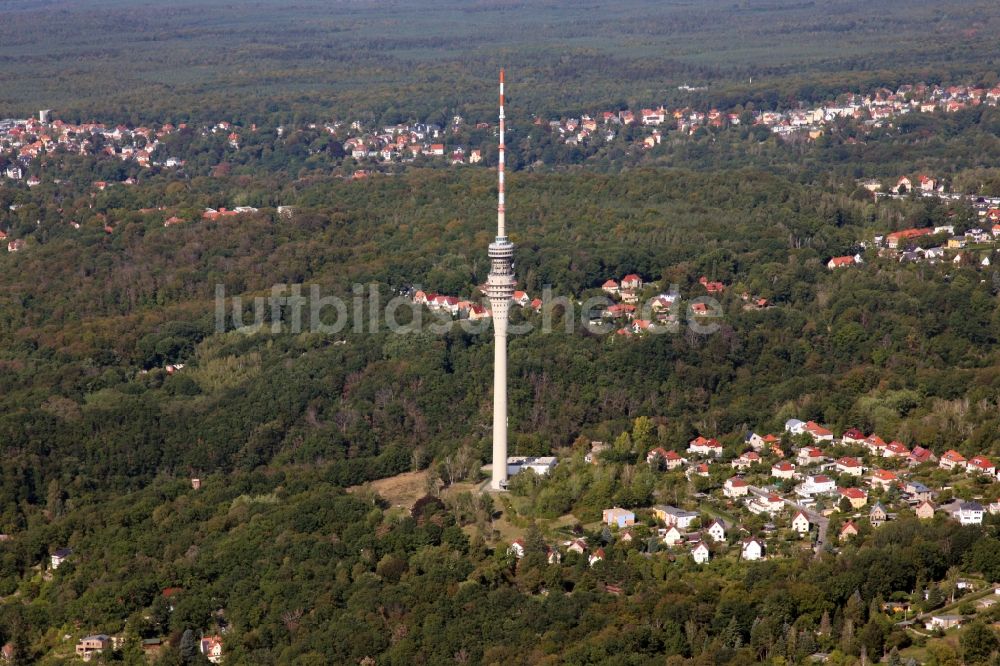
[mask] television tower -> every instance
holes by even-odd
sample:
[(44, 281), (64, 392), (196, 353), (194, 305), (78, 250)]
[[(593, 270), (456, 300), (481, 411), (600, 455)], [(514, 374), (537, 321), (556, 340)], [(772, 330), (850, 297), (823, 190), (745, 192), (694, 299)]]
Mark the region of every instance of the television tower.
[(505, 228), (505, 204), (504, 181), (505, 155), (504, 70), (500, 70), (499, 122), (498, 201), (497, 212), (497, 236), (489, 246), (488, 254), (492, 265), (487, 282), (487, 294), (491, 304), (495, 341), (494, 359), (492, 472), (491, 485), (492, 490), (504, 490), (507, 483), (507, 339), (508, 315), (515, 284), (513, 268), (513, 245), (507, 238)]

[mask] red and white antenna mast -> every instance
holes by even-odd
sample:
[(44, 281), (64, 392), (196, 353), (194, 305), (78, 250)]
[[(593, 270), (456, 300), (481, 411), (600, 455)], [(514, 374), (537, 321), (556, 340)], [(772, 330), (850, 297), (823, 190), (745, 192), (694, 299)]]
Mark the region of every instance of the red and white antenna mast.
[(498, 201), (497, 212), (497, 237), (489, 246), (489, 255), (491, 267), (487, 282), (487, 293), (491, 306), (495, 338), (493, 404), (493, 435), (491, 488), (495, 490), (506, 490), (507, 482), (507, 338), (509, 307), (515, 286), (515, 278), (513, 270), (513, 245), (506, 236), (505, 221), (505, 121), (504, 72), (501, 68), (500, 75), (499, 121)]

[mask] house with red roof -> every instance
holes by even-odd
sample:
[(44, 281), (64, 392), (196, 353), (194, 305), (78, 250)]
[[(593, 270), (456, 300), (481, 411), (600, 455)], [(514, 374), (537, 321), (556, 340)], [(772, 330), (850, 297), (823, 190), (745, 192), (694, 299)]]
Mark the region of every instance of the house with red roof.
[(884, 458), (907, 458), (911, 453), (908, 447), (897, 441), (893, 441), (886, 445), (886, 446), (882, 454)]
[(839, 534), (839, 540), (843, 542), (858, 535), (859, 531), (853, 521), (847, 521), (841, 528)]
[(969, 472), (978, 473), (995, 476), (996, 472), (996, 467), (989, 459), (984, 456), (978, 455), (968, 460), (966, 464), (966, 470)]
[(928, 449), (927, 449), (918, 445), (913, 448), (908, 457), (908, 463), (913, 466), (928, 462), (933, 462), (937, 461), (937, 457)]
[(880, 488), (883, 490), (887, 490), (898, 483), (899, 480), (897, 475), (892, 471), (881, 469), (873, 471), (869, 479), (869, 483), (872, 488)]
[(729, 479), (724, 483), (723, 493), (726, 497), (733, 498), (746, 496), (749, 492), (749, 484), (741, 477), (737, 476)]
[(836, 461), (835, 466), (837, 473), (842, 474), (846, 474), (858, 476), (862, 475), (864, 469), (860, 461), (853, 457), (845, 456)]
[(699, 277), (699, 283), (705, 287), (706, 291), (710, 294), (718, 294), (724, 292), (725, 286), (722, 282), (714, 281), (709, 281), (706, 276)]
[(640, 276), (633, 273), (622, 278), (621, 285), (621, 289), (626, 290), (638, 290), (642, 288), (643, 282)]
[(927, 228), (914, 228), (890, 233), (886, 235), (886, 245), (891, 249), (898, 249), (901, 245), (905, 245), (906, 242), (922, 236), (934, 234), (934, 229), (929, 227)]
[(211, 663), (218, 664), (222, 662), (223, 658), (223, 648), (221, 636), (216, 635), (203, 637), (200, 642), (200, 651)]
[(804, 432), (812, 437), (813, 440), (817, 442), (824, 442), (822, 441), (832, 442), (834, 438), (833, 433), (829, 430), (812, 421), (808, 421), (805, 425)]
[(782, 461), (773, 465), (771, 469), (771, 476), (780, 479), (793, 479), (797, 477), (795, 465), (786, 461)]
[(615, 304), (610, 306), (605, 310), (605, 314), (609, 317), (614, 318), (626, 318), (631, 319), (634, 315), (636, 308), (634, 305), (628, 304)]
[(827, 264), (828, 269), (833, 270), (857, 265), (864, 262), (858, 254), (853, 256), (844, 256), (834, 257), (829, 260)]
[(693, 465), (687, 472), (688, 477), (693, 476), (710, 477), (710, 469), (708, 463), (703, 462)]
[(956, 451), (952, 449), (947, 451), (942, 456), (939, 463), (939, 468), (950, 470), (959, 469), (963, 469), (967, 463), (966, 458)]
[(688, 461), (674, 451), (668, 451), (660, 447), (656, 447), (647, 453), (646, 459), (648, 464), (654, 464), (658, 461), (669, 470), (672, 470), (682, 466)]
[(859, 488), (847, 487), (849, 488), (839, 488), (838, 492), (841, 497), (847, 499), (853, 509), (857, 509), (866, 505), (868, 497), (867, 493), (863, 490)]
[(867, 448), (870, 453), (875, 456), (881, 457), (886, 446), (886, 442), (876, 434), (872, 434), (863, 441), (863, 445)]
[(703, 455), (718, 456), (722, 454), (723, 448), (721, 444), (714, 438), (707, 438), (699, 436), (689, 443), (688, 453)]
[(800, 448), (797, 455), (797, 462), (801, 465), (805, 466), (820, 463), (824, 461), (825, 457), (821, 449), (814, 446), (809, 446)]
[(736, 469), (744, 470), (749, 468), (753, 465), (761, 462), (761, 456), (755, 451), (750, 450), (745, 452), (731, 462), (731, 466)]
[(866, 438), (860, 430), (856, 428), (850, 428), (843, 433), (841, 440), (844, 444), (853, 445), (862, 443)]
[(602, 290), (606, 293), (612, 295), (616, 295), (619, 293), (620, 289), (619, 285), (617, 281), (613, 279), (607, 279), (602, 285)]

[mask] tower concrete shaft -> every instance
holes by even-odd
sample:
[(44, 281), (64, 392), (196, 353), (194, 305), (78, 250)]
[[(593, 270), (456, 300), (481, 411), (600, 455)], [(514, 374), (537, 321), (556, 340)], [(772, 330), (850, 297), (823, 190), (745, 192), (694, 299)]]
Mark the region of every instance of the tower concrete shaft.
[(495, 490), (505, 489), (507, 482), (507, 336), (509, 309), (515, 285), (513, 266), (513, 245), (506, 236), (505, 219), (505, 124), (504, 71), (500, 71), (500, 87), (497, 235), (489, 247), (491, 267), (487, 282), (487, 294), (491, 304), (495, 339), (493, 404), (493, 436), (491, 488)]

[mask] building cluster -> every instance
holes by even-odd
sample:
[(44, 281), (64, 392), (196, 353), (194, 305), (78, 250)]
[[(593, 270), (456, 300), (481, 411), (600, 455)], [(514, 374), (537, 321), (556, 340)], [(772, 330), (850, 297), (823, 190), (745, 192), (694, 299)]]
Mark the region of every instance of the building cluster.
[[(686, 551), (699, 563), (738, 547), (739, 559), (754, 560), (770, 556), (773, 539), (812, 544), (815, 550), (832, 548), (835, 542), (848, 542), (865, 530), (877, 528), (904, 512), (926, 521), (939, 515), (965, 525), (980, 525), (987, 513), (1000, 515), (1000, 501), (971, 497), (981, 483), (965, 484), (974, 491), (955, 496), (953, 487), (965, 481), (1000, 481), (996, 465), (983, 454), (967, 458), (953, 448), (938, 456), (924, 446), (910, 446), (851, 428), (838, 436), (818, 422), (789, 419), (781, 435), (748, 433), (739, 455), (728, 454), (718, 439), (699, 435), (681, 452), (656, 446), (646, 454), (645, 462), (658, 471), (681, 471), (691, 480), (702, 477), (709, 488), (728, 476), (712, 493), (696, 493), (697, 511), (665, 506), (634, 510), (614, 506), (603, 512), (602, 523), (631, 539), (631, 528), (640, 523), (653, 526), (654, 538), (675, 552)], [(593, 441), (585, 462), (599, 465), (607, 445)], [(949, 471), (949, 485), (936, 487), (930, 478), (940, 478), (935, 469)], [(748, 527), (754, 515), (766, 520), (762, 529)], [(637, 512), (646, 516), (638, 524)], [(827, 534), (832, 521), (838, 526)]]
[[(895, 91), (883, 88), (866, 95), (849, 92), (817, 105), (800, 102), (795, 109), (748, 112), (738, 109), (723, 111), (718, 109), (700, 110), (687, 106), (670, 109), (664, 106), (636, 110), (602, 111), (595, 114), (549, 121), (547, 126), (568, 145), (579, 145), (597, 141), (611, 142), (622, 127), (633, 125), (647, 130), (638, 140), (642, 148), (651, 148), (662, 142), (664, 131), (673, 130), (689, 136), (703, 128), (718, 130), (747, 123), (768, 128), (777, 135), (786, 136), (800, 134), (815, 139), (823, 135), (829, 126), (839, 122), (852, 121), (869, 130), (888, 126), (896, 117), (911, 113), (954, 112), (981, 105), (996, 106), (1000, 97), (1000, 87), (989, 89), (964, 86), (943, 86), (919, 84), (901, 86)], [(536, 124), (543, 125), (546, 121), (536, 118)]]
[[(146, 167), (156, 166), (169, 167), (183, 166), (183, 162), (176, 158), (167, 158), (161, 162), (154, 162), (152, 157), (164, 137), (185, 128), (185, 124), (174, 125), (167, 123), (157, 127), (129, 127), (125, 125), (110, 126), (95, 122), (75, 124), (48, 118), (48, 113), (39, 113), (39, 119), (0, 119), (0, 160), (6, 164), (2, 174), (12, 180), (25, 180), (30, 188), (42, 183), (37, 177), (27, 176), (28, 168), (35, 158), (58, 151), (79, 154), (103, 154)], [(230, 127), (228, 123), (221, 123), (206, 131), (222, 131), (218, 128)], [(103, 190), (108, 183), (96, 183), (96, 187)]]
[[(86, 662), (100, 658), (103, 652), (121, 649), (125, 644), (125, 637), (121, 635), (110, 636), (106, 634), (95, 634), (80, 638), (75, 647), (75, 653), (77, 657)], [(198, 643), (200, 653), (212, 664), (221, 664), (223, 660), (223, 640), (220, 635), (203, 636)], [(163, 639), (154, 638), (152, 639), (143, 639), (140, 644), (144, 654), (149, 658), (153, 658), (158, 655), (164, 644)]]
[[(460, 145), (446, 145), (445, 137), (461, 132), (466, 122), (459, 116), (455, 116), (449, 129), (430, 123), (397, 124), (368, 130), (357, 120), (349, 126), (349, 131), (355, 133), (342, 144), (345, 152), (355, 159), (391, 162), (412, 160), (420, 156), (445, 159), (452, 164), (478, 164), (483, 160), (482, 150), (470, 149)], [(342, 130), (342, 122), (325, 126), (330, 133)], [(478, 123), (475, 129), (491, 129), (492, 125), (488, 123)]]
[[(476, 321), (491, 318), (491, 313), (489, 308), (473, 301), (455, 296), (439, 294), (422, 290), (415, 290), (411, 297), (414, 304), (425, 306), (434, 311), (448, 314), (454, 317)], [(529, 308), (536, 312), (540, 311), (543, 303), (539, 298), (531, 299), (524, 291), (515, 290), (511, 299), (513, 303), (523, 308)], [(485, 285), (480, 288), (481, 295), (485, 296)]]
[[(578, 145), (596, 141), (613, 141), (622, 127), (633, 125), (645, 130), (637, 141), (645, 149), (660, 144), (666, 131), (671, 129), (690, 136), (702, 128), (721, 129), (746, 123), (767, 128), (781, 136), (803, 134), (816, 139), (833, 123), (851, 119), (867, 129), (887, 126), (894, 118), (908, 113), (954, 112), (981, 105), (996, 105), (1000, 96), (1000, 87), (990, 89), (964, 86), (943, 86), (919, 84), (901, 86), (895, 91), (883, 88), (866, 95), (849, 92), (816, 106), (800, 102), (795, 109), (747, 112), (737, 108), (725, 111), (717, 109), (700, 110), (687, 106), (670, 109), (664, 107), (617, 110), (549, 121), (536, 117), (535, 125), (547, 125), (565, 144)], [(43, 110), (37, 119), (0, 119), (0, 157), (8, 157), (4, 175), (17, 181), (25, 178), (31, 159), (60, 148), (72, 153), (102, 153), (145, 166), (182, 167), (183, 161), (172, 156), (155, 163), (152, 158), (163, 137), (188, 127), (186, 123), (165, 123), (157, 127), (116, 125), (94, 122), (76, 124), (52, 119), (50, 111)], [(445, 160), (452, 164), (480, 164), (484, 158), (482, 150), (455, 144), (449, 140), (467, 129), (495, 130), (493, 123), (468, 123), (459, 115), (445, 126), (422, 122), (377, 126), (359, 121), (309, 124), (309, 128), (325, 130), (341, 142), (346, 153), (358, 160), (384, 162), (411, 161), (420, 155)], [(224, 134), (229, 147), (239, 150), (244, 131), (256, 132), (256, 125), (245, 129), (223, 121), (199, 127), (201, 134)], [(286, 127), (275, 129), (279, 138), (287, 133)], [(29, 186), (41, 182), (31, 176)]]
[[(99, 660), (103, 652), (121, 649), (125, 643), (125, 634), (118, 634), (113, 636), (105, 634), (94, 634), (85, 636), (79, 639), (75, 647), (75, 655), (83, 661)], [(200, 651), (210, 663), (221, 664), (223, 659), (223, 638), (218, 635), (202, 636), (199, 642)], [(70, 548), (62, 547), (54, 550), (49, 557), (49, 568), (53, 573), (74, 556), (74, 551)], [(150, 638), (141, 640), (141, 647), (144, 653), (151, 657), (157, 656), (165, 641), (160, 638)], [(169, 587), (162, 590), (162, 596), (168, 600), (170, 613), (174, 611), (174, 601), (179, 593), (183, 593), (183, 588)], [(192, 487), (196, 489), (200, 488), (200, 480), (192, 478)], [(10, 644), (3, 646), (3, 651), (8, 651)]]
[[(952, 195), (941, 192), (934, 192), (928, 195), (955, 200), (966, 199), (976, 212), (978, 220), (977, 225), (956, 233), (955, 225), (950, 224), (933, 227), (910, 228), (874, 236), (873, 243), (880, 256), (895, 259), (902, 263), (943, 263), (991, 265), (991, 255), (1000, 243), (1000, 197), (970, 197), (963, 195)], [(904, 177), (899, 181), (909, 180)]]

